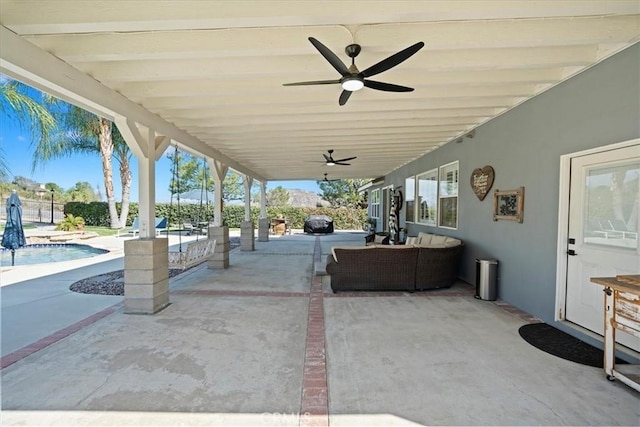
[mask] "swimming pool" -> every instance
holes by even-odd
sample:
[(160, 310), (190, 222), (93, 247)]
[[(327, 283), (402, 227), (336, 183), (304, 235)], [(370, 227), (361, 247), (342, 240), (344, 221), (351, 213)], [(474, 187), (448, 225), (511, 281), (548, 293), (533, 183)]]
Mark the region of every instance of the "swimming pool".
[[(96, 248), (88, 245), (78, 244), (36, 244), (29, 245), (16, 249), (15, 254), (15, 266), (74, 260), (78, 259), (91, 257), (109, 252), (108, 250)], [(11, 250), (3, 248), (0, 251), (0, 267), (11, 266)]]

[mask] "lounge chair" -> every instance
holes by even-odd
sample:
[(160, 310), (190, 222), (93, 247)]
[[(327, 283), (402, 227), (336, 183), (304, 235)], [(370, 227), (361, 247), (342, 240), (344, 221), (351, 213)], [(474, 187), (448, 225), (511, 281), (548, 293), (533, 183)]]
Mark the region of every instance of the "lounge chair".
[[(121, 233), (123, 234), (132, 235), (132, 237), (136, 237), (137, 234), (139, 234), (139, 219), (140, 218), (136, 217), (133, 222), (131, 228), (123, 228), (117, 231), (117, 237), (120, 237)], [(162, 231), (168, 231), (167, 224), (167, 218), (161, 218), (155, 217), (155, 224), (156, 236), (159, 236)]]
[(624, 221), (617, 219), (613, 219), (607, 221), (611, 227), (606, 231), (620, 232), (623, 234), (623, 238), (627, 238), (627, 236), (632, 239), (638, 239), (638, 233), (634, 231), (629, 230)]
[(588, 223), (586, 232), (588, 237), (603, 237), (607, 239), (612, 238), (619, 238), (624, 237), (622, 233), (615, 231), (611, 229), (607, 230), (606, 228), (610, 228), (609, 226), (605, 227), (602, 225), (603, 221), (593, 220), (589, 220)]

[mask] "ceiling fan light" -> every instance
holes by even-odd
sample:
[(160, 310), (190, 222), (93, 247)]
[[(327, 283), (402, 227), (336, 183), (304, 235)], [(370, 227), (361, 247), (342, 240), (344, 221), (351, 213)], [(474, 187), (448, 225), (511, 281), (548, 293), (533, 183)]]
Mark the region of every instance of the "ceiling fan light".
[(326, 164), (328, 166), (334, 166), (335, 164), (335, 162), (331, 161), (327, 161)]
[(364, 84), (363, 80), (357, 77), (349, 77), (345, 78), (341, 81), (341, 85), (344, 90), (354, 92), (352, 91), (357, 91), (363, 88)]

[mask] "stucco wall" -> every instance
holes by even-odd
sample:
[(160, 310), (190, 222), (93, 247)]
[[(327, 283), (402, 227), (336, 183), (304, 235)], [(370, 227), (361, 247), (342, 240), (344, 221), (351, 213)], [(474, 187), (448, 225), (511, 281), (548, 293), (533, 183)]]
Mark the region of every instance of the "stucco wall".
[[(499, 298), (549, 322), (554, 320), (557, 229), (558, 217), (560, 156), (566, 154), (640, 137), (640, 44), (636, 44), (569, 80), (528, 101), (478, 128), (473, 139), (463, 138), (463, 143), (450, 143), (395, 171), (385, 178), (385, 185), (403, 186), (406, 177), (458, 160), (460, 168), (459, 217), (457, 230), (444, 229), (408, 224), (409, 235), (415, 235), (422, 230), (459, 237), (466, 245), (461, 270), (461, 279), (475, 284), (475, 258), (488, 257), (499, 259)], [(525, 187), (524, 223), (492, 220), (493, 189), (515, 189), (521, 186)], [(469, 184), (472, 170), (489, 164), (495, 169), (495, 181), (491, 192), (482, 202), (477, 199)]]

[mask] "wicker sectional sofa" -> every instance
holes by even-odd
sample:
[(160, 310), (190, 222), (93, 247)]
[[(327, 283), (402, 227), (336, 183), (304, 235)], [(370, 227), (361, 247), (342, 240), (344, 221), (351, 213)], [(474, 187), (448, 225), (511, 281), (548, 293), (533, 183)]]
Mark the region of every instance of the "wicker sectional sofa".
[(450, 287), (456, 281), (458, 264), (464, 245), (461, 241), (449, 237), (420, 232), (418, 237), (401, 246), (391, 246), (387, 245), (358, 247), (354, 246), (332, 248), (332, 254), (328, 256), (326, 270), (327, 274), (331, 276), (331, 287), (334, 292), (345, 291), (415, 291)]

